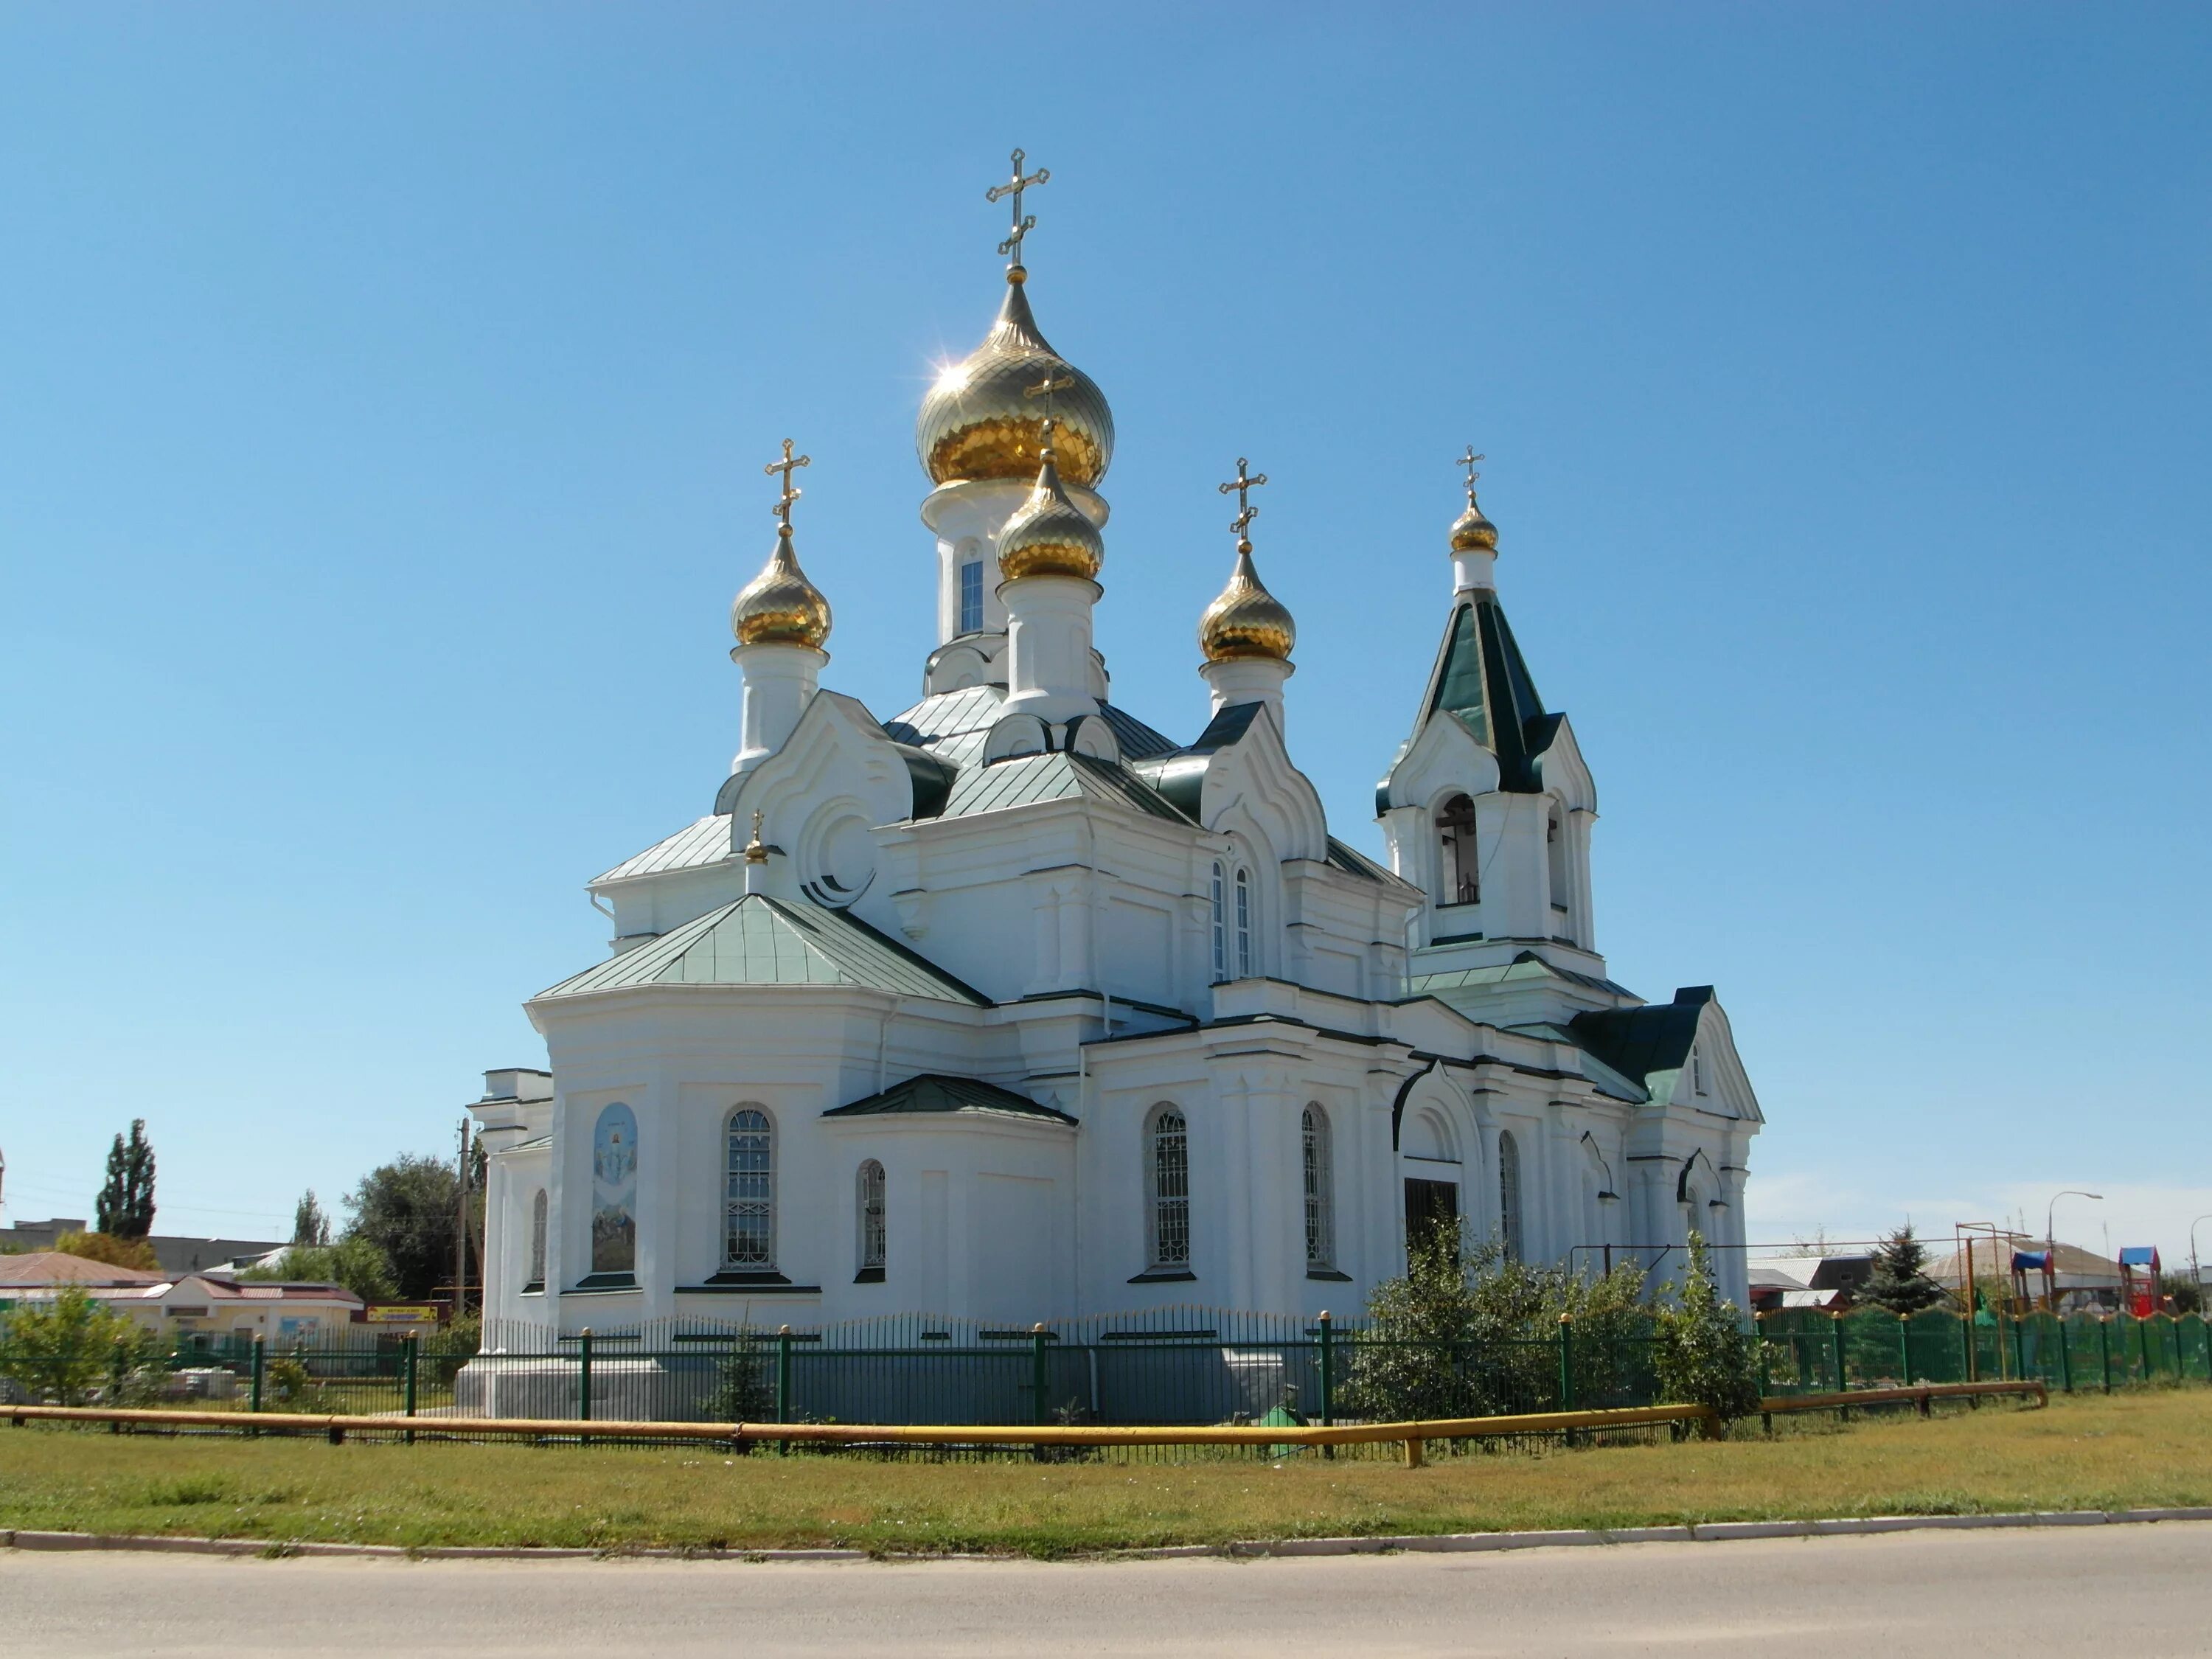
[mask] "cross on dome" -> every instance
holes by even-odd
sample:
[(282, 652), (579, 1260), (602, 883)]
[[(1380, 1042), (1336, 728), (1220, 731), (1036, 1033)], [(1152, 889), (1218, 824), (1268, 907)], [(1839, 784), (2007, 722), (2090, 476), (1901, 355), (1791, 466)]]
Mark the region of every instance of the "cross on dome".
[(1249, 489), (1266, 485), (1269, 480), (1265, 473), (1248, 477), (1248, 458), (1239, 457), (1237, 463), (1238, 475), (1235, 480), (1218, 485), (1219, 493), (1225, 495), (1234, 491), (1239, 498), (1239, 513), (1229, 526), (1238, 538), (1239, 551), (1249, 551), (1251, 544), (1247, 532), (1249, 523), (1258, 516), (1259, 510), (1249, 503)]
[(1474, 453), (1470, 444), (1462, 457), (1456, 459), (1455, 465), (1464, 466), (1468, 471), (1465, 486), (1469, 507), (1475, 505), (1475, 483), (1480, 475), (1475, 465), (1486, 459), (1486, 454)]
[(792, 486), (792, 475), (795, 469), (811, 465), (811, 456), (793, 456), (793, 441), (787, 438), (782, 441), (782, 458), (766, 465), (763, 469), (764, 474), (782, 474), (782, 492), (771, 513), (780, 520), (787, 532), (790, 526), (790, 507), (804, 493)]
[(1024, 216), (1022, 210), (1022, 194), (1027, 188), (1041, 185), (1048, 181), (1049, 171), (1042, 167), (1026, 177), (1022, 173), (1026, 153), (1018, 147), (1012, 152), (1012, 173), (1009, 182), (989, 188), (986, 199), (993, 204), (1007, 197), (1012, 197), (1012, 226), (1009, 236), (998, 246), (998, 253), (1009, 257), (1013, 268), (1022, 268), (1021, 247), (1024, 237), (1036, 224), (1035, 216)]

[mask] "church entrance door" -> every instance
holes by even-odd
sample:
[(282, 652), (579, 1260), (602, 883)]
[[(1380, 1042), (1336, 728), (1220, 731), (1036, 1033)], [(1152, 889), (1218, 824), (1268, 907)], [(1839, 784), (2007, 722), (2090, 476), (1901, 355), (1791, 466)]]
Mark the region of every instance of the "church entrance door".
[(1434, 1228), (1442, 1226), (1456, 1237), (1459, 1216), (1458, 1182), (1408, 1177), (1405, 1182), (1406, 1237), (1409, 1247)]

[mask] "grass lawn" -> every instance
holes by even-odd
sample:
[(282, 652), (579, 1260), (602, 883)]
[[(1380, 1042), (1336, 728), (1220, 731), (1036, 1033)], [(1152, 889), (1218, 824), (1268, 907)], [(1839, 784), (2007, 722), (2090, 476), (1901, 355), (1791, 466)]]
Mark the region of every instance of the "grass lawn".
[(728, 1456), (711, 1448), (549, 1447), (131, 1436), (52, 1426), (0, 1427), (0, 1527), (396, 1543), (766, 1547), (830, 1545), (887, 1551), (990, 1551), (1050, 1556), (1129, 1547), (1319, 1535), (1672, 1523), (1697, 1520), (2212, 1504), (2212, 1390), (2196, 1387), (2054, 1400), (2047, 1411), (1994, 1407), (1921, 1420), (1908, 1414), (1824, 1430), (1808, 1419), (1771, 1441), (1747, 1424), (1741, 1438), (1442, 1458), (1419, 1471), (1382, 1462), (1323, 1462), (1310, 1451), (1273, 1465), (1257, 1461), (1067, 1464), (879, 1462), (855, 1456)]

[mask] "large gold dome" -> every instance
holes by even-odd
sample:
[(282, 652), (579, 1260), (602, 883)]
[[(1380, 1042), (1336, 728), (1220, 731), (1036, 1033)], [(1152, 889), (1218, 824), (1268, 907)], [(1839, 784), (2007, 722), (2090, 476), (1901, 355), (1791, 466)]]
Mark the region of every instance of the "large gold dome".
[(740, 646), (769, 643), (801, 645), (820, 650), (830, 634), (832, 621), (830, 604), (799, 568), (793, 547), (791, 528), (787, 521), (780, 526), (775, 549), (760, 574), (738, 594), (732, 606), (731, 627)]
[(1240, 542), (1237, 562), (1228, 585), (1202, 614), (1198, 634), (1201, 648), (1209, 662), (1251, 658), (1287, 661), (1296, 641), (1295, 623), (1290, 612), (1261, 582), (1253, 562), (1249, 542)]
[[(1028, 478), (1037, 467), (1048, 401), (1057, 426), (1052, 441), (1062, 476), (1077, 485), (1096, 489), (1110, 463), (1114, 438), (1111, 411), (1095, 382), (1054, 352), (1038, 331), (1026, 299), (1023, 269), (1018, 265), (1009, 269), (1007, 294), (995, 323), (982, 343), (963, 361), (945, 369), (925, 397), (917, 422), (917, 452), (933, 483), (968, 480)], [(1046, 397), (1028, 395), (1042, 381), (1066, 378), (1073, 382)]]

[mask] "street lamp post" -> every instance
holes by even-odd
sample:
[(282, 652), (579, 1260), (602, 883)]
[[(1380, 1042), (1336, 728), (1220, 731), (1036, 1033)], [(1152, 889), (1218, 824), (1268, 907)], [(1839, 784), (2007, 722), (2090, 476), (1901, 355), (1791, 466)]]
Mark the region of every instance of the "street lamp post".
[(2198, 1224), (2206, 1219), (2212, 1219), (2212, 1212), (2197, 1218), (2191, 1222), (2189, 1237), (2193, 1284), (2198, 1294), (2199, 1313), (2203, 1314), (2203, 1280), (2196, 1243), (2196, 1229)]
[(2056, 1243), (2054, 1230), (2055, 1205), (2058, 1197), (2079, 1196), (2101, 1202), (2104, 1195), (2080, 1189), (2067, 1189), (2053, 1194), (2046, 1209), (2046, 1249), (2047, 1303), (2051, 1311), (2056, 1312)]

